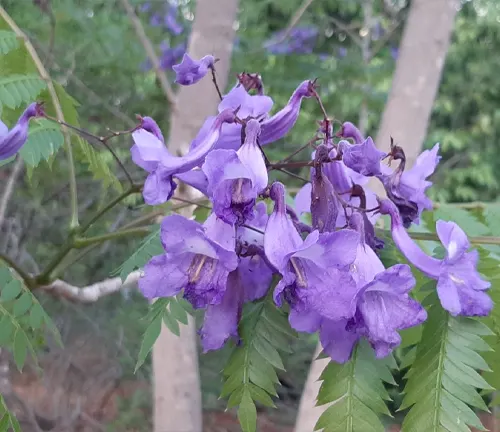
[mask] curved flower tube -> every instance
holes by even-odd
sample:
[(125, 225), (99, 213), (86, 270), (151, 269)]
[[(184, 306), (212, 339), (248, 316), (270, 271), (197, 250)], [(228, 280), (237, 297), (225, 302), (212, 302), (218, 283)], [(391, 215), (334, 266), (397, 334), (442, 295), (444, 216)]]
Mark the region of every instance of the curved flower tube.
[(478, 259), (477, 251), (466, 252), (471, 247), (467, 237), (459, 226), (453, 222), (437, 221), (436, 226), (437, 235), (446, 251), (446, 257), (441, 260), (431, 257), (424, 253), (408, 234), (403, 225), (403, 221), (395, 204), (388, 200), (383, 200), (380, 204), (380, 212), (391, 216), (391, 230), (393, 239), (397, 246), (406, 258), (416, 267), (431, 278), (437, 280), (437, 292), (443, 308), (449, 311), (451, 315), (476, 316), (485, 316), (489, 314), (493, 306), (493, 302), (485, 291), (490, 287), (490, 283), (482, 279), (476, 268)]
[(5, 160), (16, 154), (26, 142), (28, 137), (29, 122), (31, 118), (38, 117), (43, 115), (43, 109), (41, 103), (31, 103), (19, 118), (16, 124), (9, 130), (5, 124), (0, 121), (0, 160)]

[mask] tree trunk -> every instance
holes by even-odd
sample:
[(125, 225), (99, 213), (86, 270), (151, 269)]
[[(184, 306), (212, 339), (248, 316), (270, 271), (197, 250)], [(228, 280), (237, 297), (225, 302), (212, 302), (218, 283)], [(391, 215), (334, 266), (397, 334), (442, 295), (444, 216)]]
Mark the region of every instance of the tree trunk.
[[(398, 60), (388, 101), (385, 107), (376, 141), (378, 147), (388, 152), (390, 145), (391, 135), (398, 144), (404, 148), (407, 159), (407, 168), (412, 165), (421, 150), (426, 133), (453, 29), (454, 20), (459, 4), (458, 0), (412, 0), (411, 6), (400, 45)], [(312, 362), (300, 406), (294, 432), (311, 432), (320, 416), (328, 406), (314, 407), (320, 384), (318, 380), (325, 366), (325, 360)], [(379, 194), (383, 189), (378, 182), (371, 182), (370, 187)], [(319, 345), (314, 359), (320, 350)]]
[[(188, 326), (181, 326), (180, 337), (174, 336), (164, 325), (153, 349), (154, 414), (154, 432), (202, 432), (202, 410), (195, 323), (191, 318)], [(236, 18), (238, 4), (237, 0), (199, 0), (196, 5), (195, 16), (188, 51), (191, 56), (198, 59), (207, 54), (212, 54), (220, 59), (216, 64), (218, 84), (222, 90), (226, 87), (234, 36), (233, 24)], [(218, 103), (218, 96), (209, 75), (194, 86), (181, 87), (177, 95), (177, 102), (171, 116), (171, 127), (169, 141), (169, 149), (175, 154), (184, 154), (207, 116), (214, 114)], [(177, 195), (192, 199), (196, 195), (194, 190), (182, 187)]]
[(404, 148), (407, 160), (407, 167), (412, 166), (422, 147), (440, 80), (454, 25), (454, 19), (460, 3), (458, 0), (412, 0), (411, 7), (400, 45), (399, 55), (388, 100), (383, 113), (378, 133), (375, 142), (380, 149), (388, 151), (390, 147), (390, 137), (392, 136), (397, 144)]

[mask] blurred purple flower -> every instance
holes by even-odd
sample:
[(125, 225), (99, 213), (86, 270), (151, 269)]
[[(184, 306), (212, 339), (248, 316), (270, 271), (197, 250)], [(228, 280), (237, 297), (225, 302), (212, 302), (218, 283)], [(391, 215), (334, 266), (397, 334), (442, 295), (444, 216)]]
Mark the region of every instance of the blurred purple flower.
[(151, 8), (151, 2), (147, 1), (145, 2), (139, 6), (139, 11), (142, 12), (148, 12)]
[(168, 12), (164, 16), (164, 25), (173, 35), (178, 36), (183, 32), (184, 28), (182, 24), (177, 21), (177, 14), (178, 10), (176, 6), (171, 5), (168, 9)]
[(338, 50), (338, 57), (340, 58), (344, 58), (347, 54), (347, 49), (344, 47), (339, 47)]
[(159, 13), (153, 13), (150, 18), (150, 25), (153, 27), (160, 27), (162, 24), (162, 19)]
[(285, 36), (285, 31), (280, 31), (274, 34), (263, 46), (272, 54), (288, 54), (292, 53), (303, 54), (309, 54), (313, 52), (314, 46), (319, 32), (317, 28), (313, 26), (298, 26), (294, 28)]
[(399, 49), (396, 47), (392, 46), (390, 49), (391, 57), (392, 55), (393, 60), (397, 60), (397, 59), (399, 55)]

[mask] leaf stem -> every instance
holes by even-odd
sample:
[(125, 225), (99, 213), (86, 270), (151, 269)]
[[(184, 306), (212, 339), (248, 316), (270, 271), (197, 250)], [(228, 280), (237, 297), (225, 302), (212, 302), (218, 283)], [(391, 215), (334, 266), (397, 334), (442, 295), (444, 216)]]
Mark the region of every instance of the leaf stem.
[[(0, 15), (19, 38), (23, 39), (26, 48), (37, 69), (40, 76), (46, 83), (56, 114), (57, 119), (64, 122), (64, 114), (55, 88), (52, 80), (36, 51), (29, 39), (11, 18), (4, 8), (0, 6)], [(74, 229), (79, 225), (78, 214), (78, 210), (77, 189), (75, 167), (69, 132), (64, 128), (62, 129), (65, 139), (65, 149), (68, 159), (71, 208), (70, 230)]]

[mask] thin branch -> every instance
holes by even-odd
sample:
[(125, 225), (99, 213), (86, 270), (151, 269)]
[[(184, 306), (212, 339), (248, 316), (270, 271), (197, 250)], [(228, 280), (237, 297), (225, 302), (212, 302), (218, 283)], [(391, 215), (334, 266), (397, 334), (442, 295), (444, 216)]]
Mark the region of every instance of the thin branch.
[(125, 288), (131, 287), (136, 285), (141, 275), (141, 271), (133, 271), (123, 282), (120, 277), (103, 280), (85, 287), (78, 287), (58, 279), (52, 282), (51, 284), (43, 286), (40, 289), (48, 293), (56, 296), (65, 298), (69, 300), (84, 303), (93, 303), (103, 297), (117, 292)]
[(25, 283), (27, 287), (33, 287), (34, 281), (35, 280), (22, 269), (11, 259), (6, 255), (0, 253), (0, 261), (3, 261), (11, 268), (22, 278)]
[(144, 48), (147, 56), (153, 66), (155, 73), (166, 98), (172, 105), (175, 105), (176, 99), (175, 95), (171, 87), (166, 74), (161, 68), (160, 62), (158, 57), (151, 42), (147, 36), (143, 26), (140, 20), (137, 16), (132, 6), (128, 0), (120, 0), (134, 28), (136, 34), (140, 42)]
[(79, 238), (75, 239), (74, 244), (74, 248), (79, 249), (87, 247), (97, 243), (98, 244), (104, 243), (106, 241), (125, 237), (136, 236), (136, 235), (143, 236), (151, 232), (149, 228), (141, 227), (136, 228), (124, 229), (112, 232), (97, 236), (85, 238)]
[(342, 31), (346, 33), (359, 47), (362, 47), (363, 42), (362, 41), (362, 40), (357, 34), (353, 32), (351, 27), (336, 18), (332, 16), (328, 18), (334, 23), (334, 25), (337, 27)]
[(82, 225), (81, 230), (82, 233), (86, 231), (90, 226), (104, 214), (110, 210), (116, 205), (124, 199), (129, 196), (135, 193), (139, 193), (142, 189), (142, 185), (134, 185), (134, 186), (125, 191), (114, 199), (101, 209), (86, 222)]
[(371, 53), (369, 57), (369, 60), (373, 59), (385, 46), (393, 34), (402, 23), (402, 19), (397, 19), (391, 26), (387, 31), (377, 42), (374, 46)]
[(0, 200), (0, 232), (2, 227), (5, 217), (9, 201), (10, 201), (14, 188), (14, 186), (21, 171), (23, 166), (23, 159), (18, 156), (5, 186), (3, 194)]
[[(26, 49), (30, 55), (36, 67), (41, 78), (46, 82), (48, 91), (50, 95), (56, 114), (57, 119), (64, 122), (64, 116), (58, 96), (52, 80), (41, 60), (29, 39), (10, 17), (3, 7), (0, 6), (0, 15), (19, 38), (23, 38)], [(78, 226), (78, 213), (77, 190), (75, 167), (69, 132), (64, 128), (62, 129), (65, 139), (65, 148), (68, 158), (71, 205), (71, 215), (70, 228), (73, 229)]]
[(274, 41), (272, 45), (277, 45), (286, 40), (289, 35), (293, 29), (298, 23), (308, 8), (314, 0), (304, 0), (301, 6), (297, 10), (291, 18), (281, 37)]

